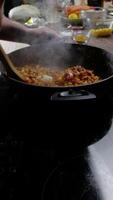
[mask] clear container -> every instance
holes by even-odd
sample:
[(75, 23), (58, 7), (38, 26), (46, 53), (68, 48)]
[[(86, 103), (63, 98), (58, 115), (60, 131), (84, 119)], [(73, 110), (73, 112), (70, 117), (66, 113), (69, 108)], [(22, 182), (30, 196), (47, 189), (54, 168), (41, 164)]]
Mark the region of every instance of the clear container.
[(99, 7), (94, 7), (94, 8), (87, 10), (82, 10), (80, 14), (81, 18), (85, 19), (91, 22), (92, 24), (99, 20), (105, 20), (107, 15), (106, 9)]
[(104, 20), (100, 20), (96, 21), (93, 27), (94, 28), (98, 29), (99, 28), (113, 28), (113, 19), (106, 19)]
[(94, 26), (92, 27), (91, 34), (92, 35), (96, 37), (104, 37), (112, 35), (113, 31), (113, 20), (107, 19), (105, 20), (101, 20), (96, 22)]
[(77, 31), (73, 31), (73, 33), (72, 37), (73, 41), (75, 41), (76, 44), (87, 44), (90, 38), (90, 34), (91, 36), (90, 30), (75, 30)]

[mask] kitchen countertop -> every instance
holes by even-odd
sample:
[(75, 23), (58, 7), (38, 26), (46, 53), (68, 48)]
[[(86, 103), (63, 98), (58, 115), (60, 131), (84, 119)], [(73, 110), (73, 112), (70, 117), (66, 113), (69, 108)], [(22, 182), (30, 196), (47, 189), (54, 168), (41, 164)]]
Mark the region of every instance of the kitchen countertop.
[(113, 34), (109, 37), (97, 38), (93, 37), (91, 38), (88, 44), (94, 46), (102, 48), (112, 53), (113, 53)]

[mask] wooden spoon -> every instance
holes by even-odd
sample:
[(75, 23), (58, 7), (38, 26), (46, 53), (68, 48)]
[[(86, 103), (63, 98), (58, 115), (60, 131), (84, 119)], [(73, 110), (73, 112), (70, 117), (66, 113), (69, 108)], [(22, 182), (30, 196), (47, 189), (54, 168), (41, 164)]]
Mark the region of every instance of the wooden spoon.
[(6, 70), (7, 74), (9, 77), (17, 79), (22, 81), (23, 79), (22, 75), (20, 74), (12, 62), (9, 56), (7, 55), (9, 54), (6, 54), (1, 44), (0, 45), (0, 58), (2, 62), (3, 63)]

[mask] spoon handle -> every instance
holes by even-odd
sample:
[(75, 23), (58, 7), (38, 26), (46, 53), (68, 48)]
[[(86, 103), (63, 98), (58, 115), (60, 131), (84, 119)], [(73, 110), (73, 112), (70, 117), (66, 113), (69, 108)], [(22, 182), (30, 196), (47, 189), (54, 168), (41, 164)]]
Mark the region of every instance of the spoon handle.
[(21, 80), (22, 80), (22, 78), (16, 69), (10, 58), (5, 52), (1, 44), (0, 45), (0, 58), (2, 62), (3, 63), (6, 70), (8, 76), (11, 77)]

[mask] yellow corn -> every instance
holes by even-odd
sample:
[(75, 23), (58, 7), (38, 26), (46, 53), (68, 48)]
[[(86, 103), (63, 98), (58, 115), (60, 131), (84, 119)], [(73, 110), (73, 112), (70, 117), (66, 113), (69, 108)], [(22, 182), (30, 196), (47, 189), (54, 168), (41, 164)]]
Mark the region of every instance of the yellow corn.
[(91, 30), (91, 34), (96, 37), (101, 37), (110, 36), (112, 34), (113, 30), (112, 28), (101, 28), (97, 29), (93, 29)]

